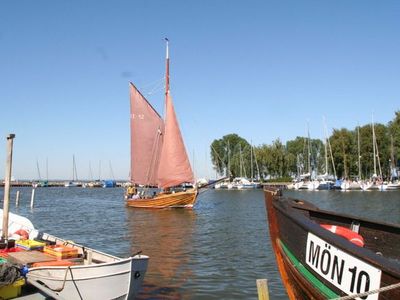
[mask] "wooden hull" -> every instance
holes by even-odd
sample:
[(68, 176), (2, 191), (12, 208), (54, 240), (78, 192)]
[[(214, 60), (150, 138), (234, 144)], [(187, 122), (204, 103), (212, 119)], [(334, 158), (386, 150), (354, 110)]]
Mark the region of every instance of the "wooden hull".
[[(400, 256), (400, 227), (395, 225), (380, 223), (345, 215), (341, 215), (321, 210), (306, 202), (282, 197), (279, 191), (271, 191), (265, 190), (265, 198), (269, 224), (270, 236), (280, 273), (290, 299), (330, 299), (352, 294), (356, 294), (370, 291), (395, 284), (400, 282), (400, 264), (397, 260)], [(358, 247), (347, 240), (324, 229), (318, 224), (330, 224), (350, 228), (352, 224), (359, 224), (359, 234), (365, 239), (365, 247)], [(361, 299), (375, 300), (392, 299), (400, 299), (400, 288), (372, 294)]]
[(150, 199), (136, 199), (132, 200), (126, 199), (126, 205), (130, 207), (141, 208), (154, 208), (158, 209), (169, 208), (193, 208), (197, 198), (198, 191), (195, 189), (191, 189), (186, 191), (166, 194), (159, 194), (154, 197)]

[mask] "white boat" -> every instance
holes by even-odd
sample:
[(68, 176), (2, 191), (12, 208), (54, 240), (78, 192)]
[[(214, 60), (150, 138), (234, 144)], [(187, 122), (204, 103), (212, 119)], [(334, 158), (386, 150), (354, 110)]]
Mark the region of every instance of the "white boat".
[[(66, 245), (72, 249), (77, 249), (78, 255), (76, 259), (73, 259), (74, 264), (69, 266), (46, 265), (35, 267), (30, 267), (28, 262), (28, 272), (26, 276), (26, 284), (34, 287), (47, 296), (58, 299), (74, 300), (75, 299), (102, 299), (106, 300), (113, 299), (133, 299), (140, 289), (147, 269), (148, 261), (148, 256), (139, 254), (126, 258), (121, 258), (108, 254), (44, 233), (39, 232), (27, 218), (9, 212), (9, 224), (8, 231), (10, 234), (9, 238), (18, 238), (17, 234), (12, 234), (19, 230), (25, 230), (29, 235), (29, 239), (39, 238), (44, 241), (56, 243), (58, 245)], [(9, 253), (9, 262), (22, 263), (26, 257), (25, 252), (21, 252)], [(35, 255), (45, 255), (42, 252), (36, 251)], [(0, 210), (0, 214), (3, 214), (3, 210)], [(0, 229), (2, 231), (2, 222)]]
[(387, 190), (396, 190), (400, 189), (400, 182), (398, 181), (394, 181), (396, 182), (389, 182), (387, 185)]
[(373, 182), (369, 181), (362, 181), (361, 183), (360, 181), (360, 186), (363, 191), (372, 190), (374, 189), (374, 185)]
[(216, 184), (215, 185), (215, 189), (228, 189), (228, 186), (231, 184), (229, 179), (227, 179), (225, 180), (220, 182)]
[(298, 181), (294, 183), (294, 189), (297, 190), (308, 190), (308, 185), (309, 181)]
[[(237, 177), (233, 179), (231, 189), (243, 190), (250, 189), (255, 189), (259, 187), (261, 185), (257, 182), (254, 182), (247, 179), (248, 178), (241, 177)], [(229, 186), (228, 187), (229, 189)]]
[(330, 180), (321, 179), (320, 181), (319, 179), (319, 184), (317, 189), (320, 190), (329, 190), (333, 189), (334, 183), (334, 181)]
[(313, 191), (317, 190), (320, 184), (321, 183), (317, 180), (311, 180), (313, 181), (309, 181), (307, 184), (307, 189), (311, 191)]
[(351, 180), (344, 180), (341, 185), (341, 190), (346, 191), (357, 190), (361, 190), (361, 182), (360, 182), (356, 180), (355, 181)]

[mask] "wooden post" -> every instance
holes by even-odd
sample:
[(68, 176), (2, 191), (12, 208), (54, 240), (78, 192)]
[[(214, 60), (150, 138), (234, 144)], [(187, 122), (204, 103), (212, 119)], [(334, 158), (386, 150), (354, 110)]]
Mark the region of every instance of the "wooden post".
[(269, 293), (267, 279), (258, 279), (256, 280), (258, 295), (258, 299), (261, 300), (269, 300)]
[(19, 203), (20, 193), (19, 189), (16, 193), (16, 207), (18, 207)]
[(9, 210), (10, 188), (11, 177), (12, 165), (12, 159), (13, 141), (14, 137), (15, 139), (15, 134), (9, 134), (7, 137), (7, 157), (6, 164), (5, 183), (4, 190), (3, 213), (3, 217), (2, 234), (1, 238), (4, 240), (8, 240), (8, 230)]
[(34, 206), (34, 202), (35, 192), (35, 188), (33, 188), (32, 191), (31, 198), (31, 202), (30, 204), (31, 210)]

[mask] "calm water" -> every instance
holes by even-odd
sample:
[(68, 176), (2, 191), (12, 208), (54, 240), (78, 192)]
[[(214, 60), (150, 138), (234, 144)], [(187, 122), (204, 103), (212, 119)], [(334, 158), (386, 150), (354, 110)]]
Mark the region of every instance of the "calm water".
[[(139, 299), (257, 299), (256, 279), (268, 278), (271, 299), (287, 299), (276, 266), (269, 239), (263, 195), (262, 191), (208, 191), (200, 195), (195, 210), (145, 210), (128, 208), (124, 206), (122, 189), (42, 188), (36, 189), (35, 207), (32, 211), (29, 206), (30, 202), (31, 189), (19, 188), (21, 195), (19, 208), (15, 208), (15, 193), (18, 188), (13, 188), (11, 198), (11, 211), (28, 217), (38, 229), (120, 256), (127, 256), (141, 250), (145, 254), (150, 256), (149, 267)], [(286, 191), (285, 194), (309, 200), (323, 208), (330, 209), (400, 224), (400, 192), (302, 192)], [(0, 199), (3, 199), (3, 190), (0, 189)]]

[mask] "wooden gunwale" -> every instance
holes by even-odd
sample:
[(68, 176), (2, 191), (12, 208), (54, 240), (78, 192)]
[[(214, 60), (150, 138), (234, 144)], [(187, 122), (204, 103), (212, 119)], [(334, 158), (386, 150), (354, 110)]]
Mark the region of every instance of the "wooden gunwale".
[[(400, 237), (400, 226), (392, 224), (375, 222), (365, 219), (343, 214), (339, 214), (322, 210), (307, 202), (281, 197), (280, 191), (272, 191), (264, 190), (270, 230), (270, 234), (279, 269), (290, 299), (298, 299), (300, 293), (306, 293), (309, 297), (319, 299), (318, 294), (294, 267), (280, 245), (280, 241), (289, 246), (295, 257), (305, 265), (304, 257), (305, 255), (304, 248), (307, 233), (310, 232), (318, 236), (329, 243), (351, 255), (376, 267), (382, 271), (381, 283), (381, 287), (396, 283), (400, 281), (400, 265), (365, 248), (361, 248), (338, 236), (322, 228), (317, 222), (321, 222), (350, 227), (351, 222), (356, 221), (360, 223), (360, 233), (363, 229), (365, 235), (368, 231), (365, 228), (384, 230), (397, 236)], [(344, 293), (332, 284), (326, 281), (311, 269), (307, 270), (322, 281), (322, 283), (336, 293), (343, 295)], [(400, 291), (394, 291), (391, 293), (381, 293), (379, 299), (386, 299), (386, 295), (400, 295)], [(298, 233), (301, 232), (301, 237), (295, 237), (291, 236), (294, 227)], [(302, 289), (299, 291), (299, 284)], [(321, 300), (325, 298), (321, 295)]]
[[(400, 265), (393, 264), (393, 262), (382, 256), (378, 255), (370, 250), (370, 249), (359, 247), (344, 239), (324, 229), (315, 222), (297, 211), (298, 207), (293, 207), (288, 204), (284, 205), (280, 205), (283, 201), (293, 201), (288, 198), (282, 198), (278, 204), (273, 206), (284, 215), (290, 218), (290, 219), (304, 230), (315, 234), (330, 243), (352, 255), (362, 259), (369, 263), (385, 270), (395, 276), (399, 276), (400, 272)], [(359, 221), (363, 227), (376, 225), (380, 227), (384, 227), (389, 230), (396, 231), (400, 234), (400, 226), (392, 224), (373, 222), (369, 220), (343, 214), (340, 215), (336, 213), (316, 209), (306, 208), (306, 211), (318, 214), (320, 220), (325, 219), (323, 220), (331, 219), (336, 220), (335, 225), (351, 224), (354, 221)], [(346, 222), (336, 222), (340, 219), (348, 221)]]

